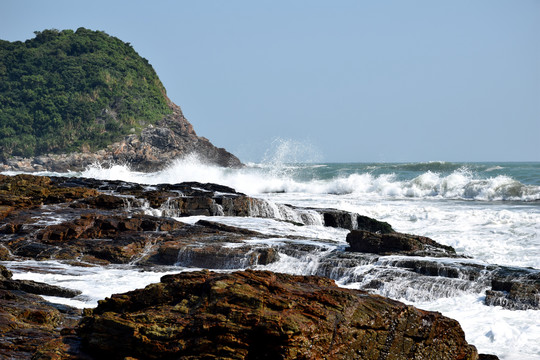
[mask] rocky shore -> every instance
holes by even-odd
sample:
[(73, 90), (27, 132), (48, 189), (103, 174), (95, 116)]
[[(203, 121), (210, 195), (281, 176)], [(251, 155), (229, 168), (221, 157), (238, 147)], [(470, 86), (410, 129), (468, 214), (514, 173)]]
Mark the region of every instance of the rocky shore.
[[(104, 181), (80, 178), (0, 175), (0, 259), (5, 266), (20, 259), (55, 260), (75, 265), (96, 266), (111, 264), (130, 264), (135, 267), (178, 266), (218, 270), (254, 268), (275, 263), (284, 255), (300, 260), (318, 252), (325, 252), (311, 276), (297, 276), (250, 270), (231, 273), (200, 271), (163, 277), (159, 283), (102, 301), (96, 309), (83, 312), (47, 302), (35, 294), (77, 298), (77, 292), (44, 284), (13, 279), (9, 270), (2, 266), (0, 282), (0, 354), (6, 358), (69, 359), (127, 358), (193, 359), (208, 358), (239, 359), (387, 359), (431, 358), (446, 359), (489, 359), (487, 355), (478, 355), (474, 346), (467, 344), (458, 323), (437, 313), (423, 311), (364, 291), (338, 288), (332, 279), (348, 277), (350, 282), (361, 282), (363, 290), (384, 289), (387, 279), (401, 277), (412, 284), (419, 281), (425, 286), (442, 279), (449, 291), (466, 288), (487, 289), (485, 306), (498, 305), (513, 309), (539, 309), (540, 277), (534, 270), (478, 264), (429, 238), (395, 232), (389, 224), (357, 214), (331, 209), (314, 209), (272, 204), (245, 195), (225, 186), (195, 183), (147, 186), (119, 181)], [(347, 229), (347, 248), (329, 249), (315, 239), (270, 235), (205, 219), (192, 224), (177, 220), (191, 215), (266, 217), (288, 222), (295, 226), (314, 223)], [(374, 273), (371, 281), (364, 281), (352, 270), (357, 264), (387, 263), (385, 273)], [(443, 266), (437, 258), (448, 259)]]
[(25, 158), (16, 156), (3, 159), (0, 157), (0, 171), (15, 171), (30, 172), (51, 171), (55, 172), (82, 171), (88, 166), (94, 164), (104, 164), (105, 166), (113, 164), (129, 164), (132, 169), (136, 171), (152, 172), (162, 169), (168, 165), (175, 159), (194, 154), (203, 162), (226, 167), (239, 167), (243, 165), (238, 158), (224, 149), (215, 147), (207, 138), (197, 136), (192, 126), (184, 116), (179, 106), (169, 101), (169, 106), (172, 110), (172, 114), (167, 116), (154, 125), (150, 125), (141, 131), (140, 135), (132, 134), (126, 135), (124, 139), (96, 152), (84, 151), (65, 154), (48, 154), (29, 158)]

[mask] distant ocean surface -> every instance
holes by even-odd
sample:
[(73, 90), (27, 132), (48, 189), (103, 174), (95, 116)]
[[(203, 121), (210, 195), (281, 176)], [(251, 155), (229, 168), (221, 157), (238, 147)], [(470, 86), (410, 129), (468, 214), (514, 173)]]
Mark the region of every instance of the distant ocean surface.
[[(177, 161), (165, 170), (150, 174), (133, 172), (124, 166), (103, 167), (94, 166), (81, 173), (61, 174), (65, 176), (80, 176), (151, 184), (190, 181), (218, 183), (255, 197), (263, 198), (274, 204), (285, 203), (303, 207), (334, 208), (351, 211), (390, 223), (396, 231), (427, 236), (443, 244), (453, 246), (458, 253), (470, 256), (474, 262), (540, 269), (540, 162), (511, 163), (505, 162), (473, 163), (437, 162), (409, 163), (320, 163), (294, 164), (274, 162), (248, 165), (241, 169), (224, 169), (202, 164), (195, 157)], [(482, 353), (494, 353), (502, 359), (540, 359), (540, 311), (514, 311), (483, 305), (485, 288), (450, 293), (431, 288), (421, 289), (408, 289), (407, 285), (397, 281), (380, 293), (424, 309), (438, 311), (459, 321), (464, 329), (468, 342), (474, 344)], [(81, 289), (87, 298), (75, 306), (95, 306), (98, 299), (116, 292), (129, 290), (158, 280), (161, 273), (142, 273), (134, 268), (109, 267), (100, 269), (76, 268), (50, 262), (36, 265), (43, 267), (41, 272), (30, 272), (22, 266), (10, 265), (18, 278), (26, 278)], [(345, 245), (345, 236), (349, 231), (313, 225), (298, 227), (290, 223), (256, 218), (235, 218), (217, 217), (212, 220), (277, 235), (289, 234), (329, 240), (328, 246)], [(310, 274), (317, 261), (316, 256), (303, 262), (288, 261), (284, 255), (279, 262), (261, 268), (297, 274)], [(177, 219), (181, 221), (194, 222), (202, 217)], [(360, 273), (369, 270), (360, 266), (355, 270)], [(355, 283), (342, 283), (348, 287), (355, 287)]]

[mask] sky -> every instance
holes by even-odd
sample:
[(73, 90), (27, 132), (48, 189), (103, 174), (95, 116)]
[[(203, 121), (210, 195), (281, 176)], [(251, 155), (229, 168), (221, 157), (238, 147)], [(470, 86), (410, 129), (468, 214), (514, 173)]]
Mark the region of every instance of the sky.
[(131, 44), (137, 52), (151, 63), (164, 85), (171, 100), (180, 106), (198, 134), (236, 154), (244, 162), (266, 161), (276, 149), (288, 149), (289, 160), (327, 162), (493, 161), (540, 161), (540, 0), (364, 1), (277, 0), (151, 1), (0, 0), (0, 39), (14, 41), (34, 38), (34, 31), (86, 28), (103, 31)]

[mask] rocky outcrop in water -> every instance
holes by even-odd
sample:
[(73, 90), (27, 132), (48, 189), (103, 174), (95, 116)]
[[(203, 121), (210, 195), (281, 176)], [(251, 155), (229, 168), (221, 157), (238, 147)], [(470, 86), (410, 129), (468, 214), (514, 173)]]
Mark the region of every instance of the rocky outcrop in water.
[(106, 164), (128, 164), (132, 170), (150, 172), (159, 170), (171, 164), (173, 160), (185, 157), (192, 154), (197, 156), (200, 161), (225, 167), (239, 167), (243, 165), (238, 158), (224, 149), (215, 147), (207, 138), (197, 136), (192, 126), (184, 116), (179, 106), (170, 102), (172, 113), (154, 125), (150, 125), (141, 131), (140, 135), (133, 134), (127, 135), (124, 139), (96, 152), (85, 152), (62, 154), (52, 154), (37, 156), (32, 158), (12, 157), (5, 158), (0, 165), (0, 171), (22, 171), (26, 172), (49, 171), (63, 172), (72, 171), (83, 171), (87, 166), (97, 163)]
[(465, 341), (463, 332), (457, 322), (438, 313), (423, 311), (392, 300), (360, 291), (340, 288), (327, 278), (298, 276), (263, 272), (247, 271), (225, 274), (203, 271), (162, 277), (161, 282), (139, 290), (113, 296), (100, 303), (96, 309), (86, 313), (78, 330), (83, 342), (83, 349), (97, 358), (104, 356), (113, 359), (123, 359), (129, 357), (151, 359), (339, 359), (410, 359), (414, 358), (449, 359), (478, 359), (476, 349)]
[(434, 257), (458, 257), (455, 251), (452, 247), (440, 244), (431, 239), (426, 237), (399, 233), (386, 233), (382, 234), (363, 230), (353, 230), (347, 235), (346, 240), (349, 245), (347, 251), (358, 252), (373, 253), (383, 255), (431, 256)]
[[(500, 306), (511, 309), (518, 310), (540, 309), (540, 271), (531, 269), (514, 269), (502, 268), (492, 280), (491, 284), (492, 288), (486, 291), (486, 296), (485, 301), (486, 305)], [(519, 277), (515, 275), (519, 273)]]
[[(0, 176), (0, 260), (34, 259), (39, 260), (59, 260), (77, 264), (130, 264), (138, 266), (173, 265), (214, 269), (239, 269), (271, 264), (280, 260), (282, 254), (296, 260), (299, 266), (309, 266), (311, 273), (342, 281), (359, 283), (363, 289), (379, 291), (393, 297), (411, 296), (416, 291), (448, 296), (464, 291), (482, 291), (487, 287), (486, 304), (502, 306), (513, 309), (539, 309), (540, 286), (538, 271), (474, 263), (456, 255), (452, 249), (424, 237), (397, 233), (386, 223), (356, 214), (334, 209), (308, 209), (279, 204), (273, 204), (241, 194), (226, 186), (196, 183), (168, 184), (147, 186), (125, 182), (63, 177), (39, 177), (28, 175)], [(330, 248), (316, 239), (266, 235), (249, 230), (205, 220), (192, 224), (183, 223), (167, 216), (181, 217), (190, 215), (260, 216), (290, 222), (297, 225), (309, 224), (358, 228), (347, 236), (351, 252), (339, 247)], [(356, 273), (356, 266), (374, 264), (386, 264), (384, 268), (377, 267), (366, 273)], [(406, 286), (396, 290), (392, 285), (397, 279)], [(441, 262), (428, 257), (442, 257), (454, 260)], [(315, 256), (320, 257), (314, 264), (308, 261)]]

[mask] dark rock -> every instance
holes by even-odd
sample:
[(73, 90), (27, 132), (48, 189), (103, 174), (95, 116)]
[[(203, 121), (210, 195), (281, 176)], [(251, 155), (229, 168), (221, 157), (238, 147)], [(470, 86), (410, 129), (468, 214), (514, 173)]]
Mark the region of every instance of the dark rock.
[(492, 289), (486, 291), (485, 305), (501, 306), (505, 308), (516, 310), (526, 310), (531, 309), (540, 310), (540, 271), (532, 269), (501, 268), (491, 281)]
[(261, 236), (261, 233), (254, 231), (242, 228), (227, 225), (219, 223), (206, 220), (200, 220), (195, 224), (202, 226), (212, 229), (217, 229), (215, 230), (226, 232), (239, 234), (253, 236)]
[(0, 261), (7, 261), (12, 260), (12, 255), (8, 248), (4, 247), (6, 246), (0, 244)]
[(70, 298), (78, 295), (82, 292), (74, 290), (39, 282), (28, 280), (12, 280), (12, 272), (0, 264), (0, 290), (20, 290), (32, 294), (53, 296)]
[(353, 229), (353, 215), (349, 212), (337, 210), (327, 209), (329, 210), (323, 210), (322, 214), (323, 216), (325, 226), (334, 227), (338, 228)]
[(51, 285), (45, 283), (37, 282), (29, 280), (4, 280), (0, 282), (0, 289), (11, 290), (20, 290), (31, 294), (52, 296), (70, 298), (74, 297), (82, 293), (79, 291), (57, 286)]
[[(45, 302), (42, 298), (31, 293), (40, 293), (45, 295), (62, 296), (67, 295), (70, 290), (35, 282), (11, 279), (12, 273), (0, 264), (0, 359), (30, 359), (43, 344), (53, 341), (61, 341), (61, 329), (68, 327), (73, 328), (80, 319), (81, 311), (64, 305), (56, 305)], [(67, 357), (58, 357), (55, 359), (67, 359)]]
[(483, 354), (479, 354), (478, 360), (499, 360), (499, 357), (495, 355)]
[(385, 234), (394, 232), (390, 224), (386, 222), (379, 221), (369, 217), (361, 215), (357, 215), (357, 230), (363, 230), (378, 233)]
[(106, 194), (101, 194), (95, 197), (86, 198), (80, 201), (80, 203), (88, 205), (89, 207), (101, 209), (110, 209), (108, 210), (117, 209), (122, 209), (126, 203), (125, 199), (117, 196)]
[(92, 311), (86, 312), (78, 330), (83, 342), (83, 349), (97, 358), (123, 359), (127, 357), (151, 359), (208, 359), (212, 358), (231, 359), (408, 359), (414, 358), (439, 359), (478, 359), (475, 347), (467, 344), (462, 330), (457, 322), (438, 313), (423, 311), (392, 300), (360, 291), (336, 287), (333, 281), (323, 278), (250, 271), (223, 274), (203, 271), (164, 276), (160, 283), (151, 285), (144, 289), (113, 296), (103, 301)]
[(390, 224), (386, 222), (382, 222), (369, 217), (341, 210), (329, 209), (316, 209), (316, 211), (322, 213), (325, 226), (341, 228), (352, 230), (362, 230), (385, 234), (394, 232)]
[[(222, 243), (217, 244), (196, 244), (190, 246), (172, 247), (176, 252), (176, 260), (174, 264), (185, 267), (190, 267), (210, 269), (234, 269), (249, 268), (258, 265), (267, 265), (280, 259), (276, 249), (265, 247), (260, 247), (249, 245), (245, 245), (230, 247), (226, 246)], [(162, 246), (159, 250), (163, 257), (164, 252), (171, 251), (171, 247)]]
[(440, 244), (429, 238), (420, 236), (397, 233), (379, 234), (361, 230), (353, 230), (347, 236), (346, 240), (349, 245), (348, 251), (373, 253), (385, 255), (397, 254), (406, 255), (424, 256), (447, 257), (457, 257), (455, 251), (452, 247)]
[(7, 279), (11, 279), (12, 277), (12, 272), (5, 267), (6, 266), (0, 265), (0, 281), (2, 281)]

